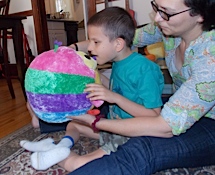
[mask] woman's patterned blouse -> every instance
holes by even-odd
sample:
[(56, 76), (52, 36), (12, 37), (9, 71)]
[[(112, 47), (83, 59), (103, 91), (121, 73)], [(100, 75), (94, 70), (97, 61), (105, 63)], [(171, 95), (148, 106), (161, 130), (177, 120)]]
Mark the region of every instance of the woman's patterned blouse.
[(210, 118), (215, 119), (215, 30), (204, 32), (196, 39), (190, 43), (189, 47), (186, 49), (184, 57), (184, 62), (181, 69), (177, 70), (175, 66), (175, 59), (176, 49), (179, 45), (181, 41), (181, 38), (173, 37), (167, 37), (162, 34), (159, 28), (152, 23), (136, 30), (134, 41), (134, 47), (140, 47), (158, 42), (163, 41), (165, 50), (165, 61), (173, 80), (173, 84), (175, 89), (175, 93), (171, 96), (169, 100), (164, 106), (161, 112), (161, 115), (170, 126), (174, 135), (178, 135), (185, 132), (197, 121), (202, 117), (206, 117)]

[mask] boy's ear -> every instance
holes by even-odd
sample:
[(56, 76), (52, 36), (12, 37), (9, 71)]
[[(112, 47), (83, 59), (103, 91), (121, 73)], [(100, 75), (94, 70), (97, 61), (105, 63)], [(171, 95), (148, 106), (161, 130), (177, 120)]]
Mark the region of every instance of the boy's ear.
[(126, 44), (124, 39), (120, 38), (117, 38), (115, 42), (116, 46), (116, 51), (118, 51), (118, 52), (122, 50), (124, 48), (125, 44)]

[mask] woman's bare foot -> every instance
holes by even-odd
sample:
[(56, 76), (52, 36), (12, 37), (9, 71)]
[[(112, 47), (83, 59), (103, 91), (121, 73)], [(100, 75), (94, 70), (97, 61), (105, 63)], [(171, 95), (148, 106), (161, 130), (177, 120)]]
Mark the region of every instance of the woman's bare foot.
[(32, 117), (32, 121), (31, 122), (33, 127), (35, 128), (39, 128), (40, 127), (39, 124), (39, 120), (35, 113), (33, 111), (31, 107), (27, 101), (27, 104), (26, 105), (31, 117)]

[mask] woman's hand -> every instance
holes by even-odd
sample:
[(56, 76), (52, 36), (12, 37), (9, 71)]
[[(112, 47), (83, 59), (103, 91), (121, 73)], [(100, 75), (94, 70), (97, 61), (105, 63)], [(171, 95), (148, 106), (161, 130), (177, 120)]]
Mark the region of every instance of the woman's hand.
[(95, 84), (90, 84), (86, 85), (86, 87), (84, 91), (90, 93), (87, 96), (91, 101), (96, 100), (101, 100), (106, 101), (110, 103), (115, 103), (115, 99), (116, 93), (113, 92), (108, 89), (102, 85), (98, 84), (97, 84), (93, 83)]
[(94, 121), (95, 120), (95, 116), (88, 114), (83, 114), (85, 115), (73, 116), (68, 116), (67, 118), (71, 119), (75, 121), (83, 123), (88, 125), (91, 126), (91, 125)]

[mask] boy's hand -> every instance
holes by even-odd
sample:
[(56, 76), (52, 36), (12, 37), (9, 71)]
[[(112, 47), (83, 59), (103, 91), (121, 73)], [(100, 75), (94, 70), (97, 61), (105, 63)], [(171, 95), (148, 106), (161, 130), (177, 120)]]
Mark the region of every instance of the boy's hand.
[(94, 84), (96, 83), (92, 84), (87, 84), (85, 89), (84, 92), (88, 92), (87, 99), (88, 97), (91, 101), (96, 100), (101, 100), (106, 101), (110, 103), (115, 103), (114, 99), (116, 98), (114, 97), (116, 93), (113, 92), (108, 89), (102, 85), (98, 84)]

